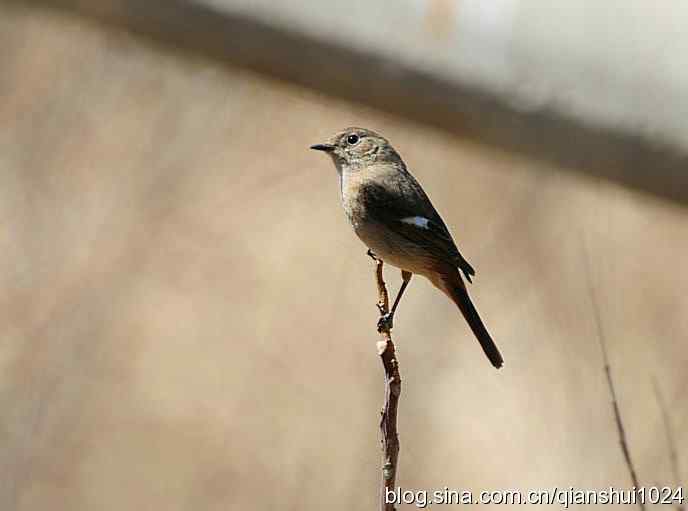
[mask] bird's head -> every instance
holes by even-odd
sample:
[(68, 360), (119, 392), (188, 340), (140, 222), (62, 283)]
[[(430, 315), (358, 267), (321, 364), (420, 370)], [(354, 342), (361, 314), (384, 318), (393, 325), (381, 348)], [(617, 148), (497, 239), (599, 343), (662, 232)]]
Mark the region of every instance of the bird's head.
[(357, 171), (369, 165), (380, 163), (396, 163), (401, 162), (399, 155), (384, 137), (372, 131), (363, 128), (351, 127), (336, 134), (325, 143), (313, 145), (311, 149), (323, 151), (331, 156), (339, 172), (346, 171)]

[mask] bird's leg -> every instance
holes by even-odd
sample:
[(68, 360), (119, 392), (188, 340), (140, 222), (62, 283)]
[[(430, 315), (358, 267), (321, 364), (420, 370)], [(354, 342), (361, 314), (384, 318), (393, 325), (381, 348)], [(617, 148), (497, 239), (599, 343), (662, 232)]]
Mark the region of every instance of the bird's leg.
[(402, 279), (402, 284), (398, 292), (392, 307), (388, 313), (381, 316), (378, 321), (377, 327), (379, 332), (385, 329), (391, 330), (393, 327), (393, 320), (395, 312), (403, 294), (411, 279), (413, 273), (403, 270), (401, 271)]
[(411, 279), (412, 273), (401, 269), (402, 280), (403, 280), (402, 284), (393, 304), (391, 312), (392, 316), (394, 314), (403, 294)]

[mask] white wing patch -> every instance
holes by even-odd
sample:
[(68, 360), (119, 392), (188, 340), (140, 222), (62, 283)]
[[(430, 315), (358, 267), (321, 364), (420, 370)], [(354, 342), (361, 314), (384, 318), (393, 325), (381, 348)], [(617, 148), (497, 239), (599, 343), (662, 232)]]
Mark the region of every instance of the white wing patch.
[(419, 216), (412, 217), (407, 217), (400, 219), (401, 222), (413, 225), (419, 228), (425, 229), (429, 229), (429, 219)]

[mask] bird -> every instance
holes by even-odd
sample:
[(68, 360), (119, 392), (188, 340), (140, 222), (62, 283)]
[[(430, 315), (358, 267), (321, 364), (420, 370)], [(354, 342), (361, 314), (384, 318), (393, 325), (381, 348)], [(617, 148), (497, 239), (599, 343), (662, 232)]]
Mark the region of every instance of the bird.
[(401, 157), (386, 138), (371, 130), (357, 127), (351, 127), (337, 133), (324, 143), (312, 145), (311, 149), (324, 152), (331, 157), (338, 175), (343, 208), (356, 234), (367, 247), (370, 255), (394, 266), (401, 270), (402, 283), (390, 311), (379, 320), (378, 329), (393, 327), (394, 314), (413, 274), (424, 276), (457, 305), (490, 362), (496, 369), (503, 366), (503, 358), (472, 302), (463, 279), (471, 283), (476, 271), (460, 253), (445, 223), (421, 186), (408, 169)]

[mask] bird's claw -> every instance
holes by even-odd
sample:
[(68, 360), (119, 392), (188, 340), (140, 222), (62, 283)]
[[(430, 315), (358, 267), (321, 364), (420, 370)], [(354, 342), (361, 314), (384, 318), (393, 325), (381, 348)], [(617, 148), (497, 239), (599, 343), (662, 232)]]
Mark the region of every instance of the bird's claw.
[(377, 257), (373, 252), (371, 249), (368, 249), (366, 253), (366, 255), (367, 255), (371, 258), (376, 262), (378, 262), (378, 258)]
[(380, 316), (378, 320), (377, 327), (378, 332), (386, 331), (390, 331), (393, 327), (393, 313), (387, 313)]

